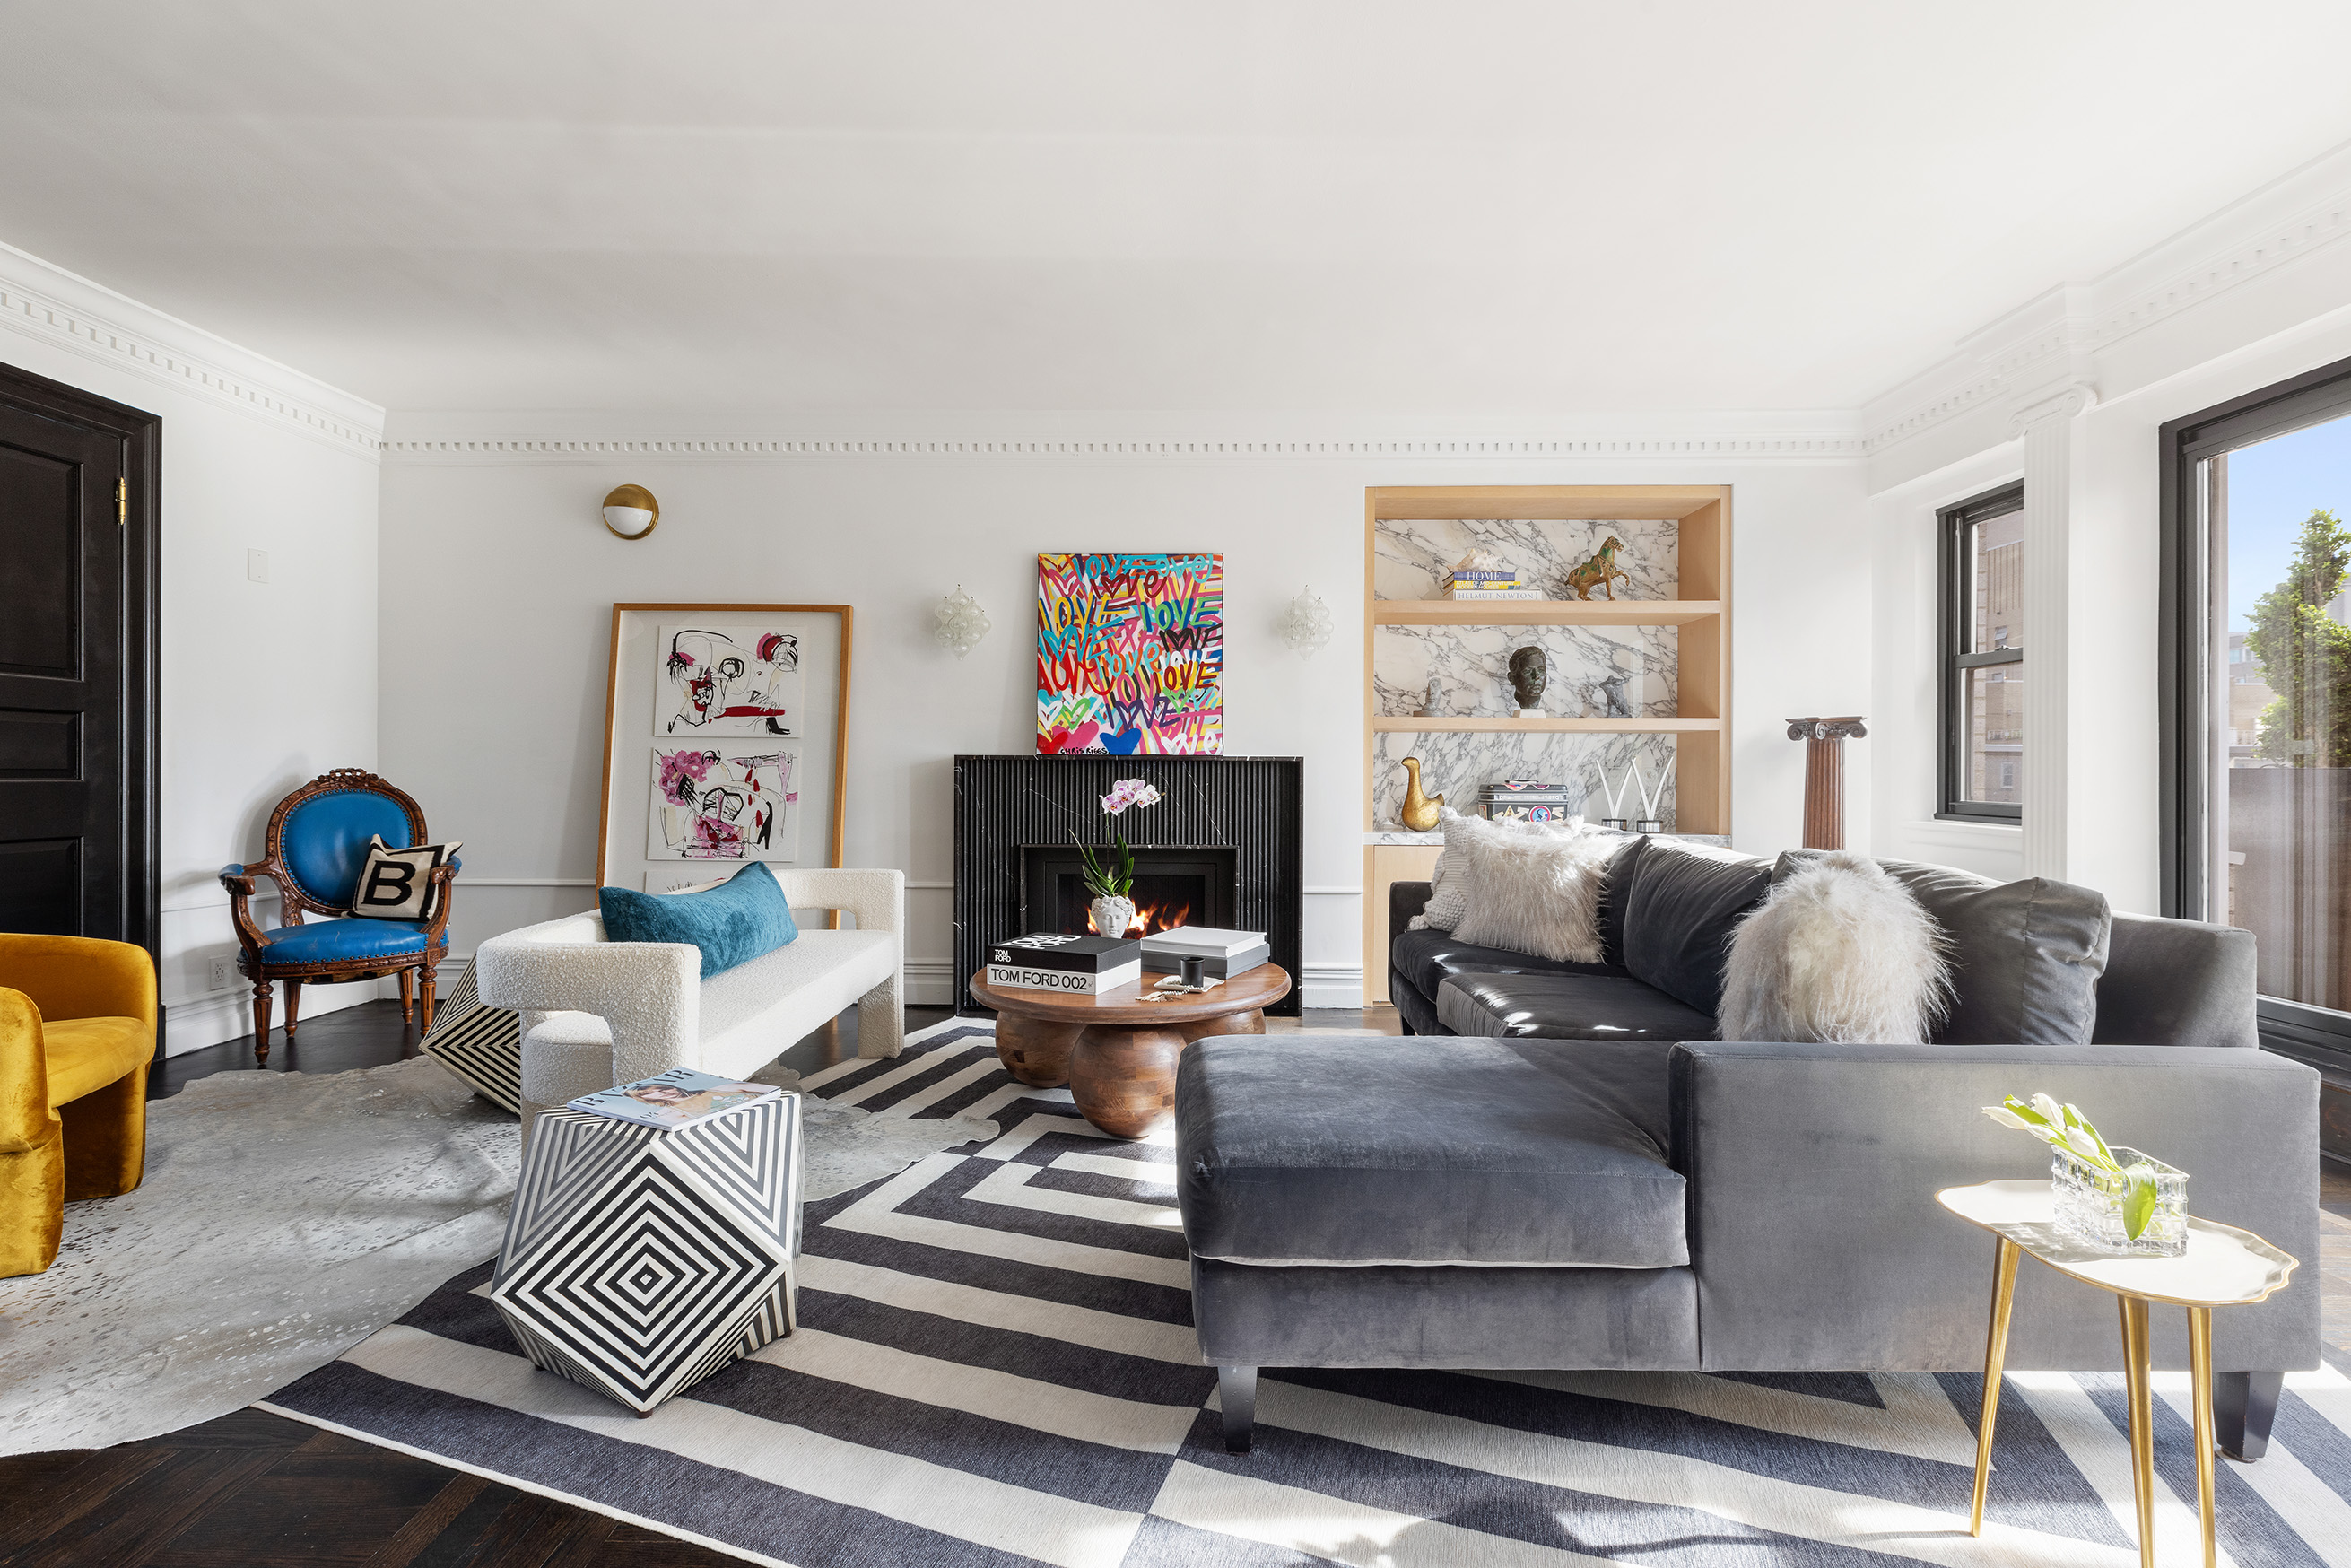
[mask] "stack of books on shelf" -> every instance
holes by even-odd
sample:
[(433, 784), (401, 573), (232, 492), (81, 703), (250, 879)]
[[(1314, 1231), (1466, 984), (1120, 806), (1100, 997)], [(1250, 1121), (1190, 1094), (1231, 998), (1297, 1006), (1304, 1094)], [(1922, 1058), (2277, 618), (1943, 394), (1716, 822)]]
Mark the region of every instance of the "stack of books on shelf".
[(1581, 797), (1572, 800), (1563, 785), (1533, 780), (1515, 779), (1484, 785), (1479, 795), (1481, 808), (1488, 820), (1553, 822), (1562, 823), (1581, 820), (1570, 808), (1581, 804)]
[(985, 976), (988, 986), (1050, 991), (1073, 996), (1098, 996), (1122, 986), (1141, 982), (1144, 949), (1141, 940), (1044, 932), (1011, 938), (992, 945)]
[(1142, 937), (1142, 963), (1147, 973), (1180, 973), (1185, 957), (1202, 958), (1204, 976), (1226, 979), (1270, 961), (1270, 947), (1264, 933), (1185, 925)]
[(1539, 591), (1523, 587), (1516, 569), (1456, 569), (1451, 572), (1448, 582), (1448, 597), (1456, 601), (1532, 601), (1542, 597)]

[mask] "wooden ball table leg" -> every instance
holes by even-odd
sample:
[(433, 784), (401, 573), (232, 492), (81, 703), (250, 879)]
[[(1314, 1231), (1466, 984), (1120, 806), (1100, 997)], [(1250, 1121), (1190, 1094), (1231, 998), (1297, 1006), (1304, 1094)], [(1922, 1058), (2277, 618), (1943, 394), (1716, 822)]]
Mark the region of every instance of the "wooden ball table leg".
[(1090, 1124), (1114, 1136), (1132, 1139), (1144, 1137), (1172, 1116), (1176, 1070), (1186, 1039), (1174, 1028), (1119, 1028), (1096, 1025), (1086, 1029), (1070, 1060), (1070, 1087), (1076, 1104)]
[(1180, 1026), (1177, 1030), (1186, 1043), (1204, 1038), (1224, 1035), (1261, 1035), (1267, 1032), (1263, 1011), (1259, 1010), (1234, 1014)]
[(1031, 1087), (1049, 1088), (1059, 1087), (1070, 1082), (1071, 1052), (1087, 1028), (1084, 1024), (1054, 1022), (999, 1012), (996, 1033), (997, 1048), (1001, 1064), (1018, 1081)]

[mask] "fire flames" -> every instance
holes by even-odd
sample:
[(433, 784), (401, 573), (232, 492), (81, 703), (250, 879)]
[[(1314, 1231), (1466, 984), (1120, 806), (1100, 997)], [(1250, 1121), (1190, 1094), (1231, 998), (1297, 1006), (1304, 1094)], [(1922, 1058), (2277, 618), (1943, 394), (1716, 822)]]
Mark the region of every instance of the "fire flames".
[[(1188, 900), (1170, 898), (1138, 898), (1135, 902), (1135, 916), (1123, 936), (1137, 937), (1178, 927), (1192, 923), (1192, 909)], [(1099, 935), (1090, 910), (1085, 927), (1089, 933)]]

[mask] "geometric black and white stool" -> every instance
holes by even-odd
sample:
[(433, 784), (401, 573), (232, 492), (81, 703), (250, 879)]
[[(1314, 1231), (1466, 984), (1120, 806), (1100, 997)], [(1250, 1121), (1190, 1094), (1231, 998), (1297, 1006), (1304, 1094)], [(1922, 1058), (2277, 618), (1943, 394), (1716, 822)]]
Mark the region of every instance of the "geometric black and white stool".
[(489, 1298), (534, 1364), (604, 1395), (643, 1416), (674, 1395), (795, 1327), (801, 1177), (801, 1095), (785, 1092), (687, 1127), (659, 1129), (562, 1108), (540, 1113), (526, 1155)]
[(469, 959), (461, 978), (437, 1009), (434, 1026), (420, 1044), (421, 1053), (430, 1056), (484, 1097), (512, 1113), (520, 1114), (521, 1019), (516, 1011), (488, 1007), (478, 999), (473, 962)]

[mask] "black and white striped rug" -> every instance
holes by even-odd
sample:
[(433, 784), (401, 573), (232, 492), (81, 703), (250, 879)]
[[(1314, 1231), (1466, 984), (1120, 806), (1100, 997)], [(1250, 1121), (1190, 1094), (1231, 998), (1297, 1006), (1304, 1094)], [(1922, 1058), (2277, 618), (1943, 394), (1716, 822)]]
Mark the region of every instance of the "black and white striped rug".
[[(1003, 1133), (807, 1208), (799, 1330), (641, 1419), (525, 1360), (486, 1300), (489, 1264), (462, 1274), (402, 1321), (275, 1396), (267, 1408), (580, 1504), (755, 1561), (819, 1568), (1058, 1564), (1071, 1568), (1238, 1568), (1329, 1562), (1403, 1568), (1554, 1568), (1598, 1561), (1674, 1565), (1916, 1563), (2132, 1568), (2134, 1512), (2120, 1378), (2026, 1374), (2010, 1379), (1985, 1536), (1966, 1535), (1978, 1379), (1967, 1375), (1270, 1373), (1260, 1381), (1256, 1452), (1222, 1452), (1210, 1371), (1198, 1363), (1167, 1145), (1113, 1143), (1092, 1133), (1062, 1092), (1023, 1089), (998, 1069), (987, 1029), (960, 1019), (921, 1035), (897, 1061), (846, 1063), (807, 1079), (812, 1092), (893, 1115), (992, 1117)], [(2224, 1563), (2351, 1568), (2351, 1378), (2328, 1369), (2292, 1378), (2268, 1458), (2220, 1470), (2220, 1534)], [(2199, 1560), (2185, 1375), (2158, 1377), (2158, 1555), (2168, 1564)]]

